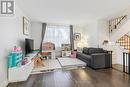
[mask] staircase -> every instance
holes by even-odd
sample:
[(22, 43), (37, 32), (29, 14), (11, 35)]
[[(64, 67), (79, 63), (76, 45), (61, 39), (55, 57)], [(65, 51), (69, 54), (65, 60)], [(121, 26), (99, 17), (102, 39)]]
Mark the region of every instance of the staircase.
[(127, 15), (126, 15), (119, 17), (109, 20), (109, 33), (111, 33), (116, 29), (118, 29), (121, 24), (122, 24), (125, 19), (127, 19)]
[(116, 41), (116, 43), (117, 43), (125, 49), (129, 51), (130, 53), (130, 35), (129, 37), (126, 33), (125, 35), (121, 37), (121, 38)]
[(121, 71), (124, 70), (122, 71), (130, 74), (130, 20), (128, 16), (127, 15), (123, 15), (125, 16), (118, 17), (114, 19), (109, 20), (109, 27), (108, 25), (109, 29), (109, 36), (110, 34), (109, 38), (110, 42), (114, 42), (115, 46), (110, 45), (111, 48), (115, 48), (111, 50), (115, 53), (115, 59), (114, 57), (112, 61), (116, 62), (114, 63), (122, 66)]
[[(125, 49), (129, 51), (127, 52), (122, 52), (122, 57), (121, 55), (122, 60), (121, 58), (122, 65), (120, 65), (121, 67), (121, 72), (123, 69), (123, 72), (130, 74), (130, 37), (128, 32), (127, 34), (126, 34), (116, 41), (117, 45), (118, 44)], [(119, 53), (118, 55), (120, 55)]]

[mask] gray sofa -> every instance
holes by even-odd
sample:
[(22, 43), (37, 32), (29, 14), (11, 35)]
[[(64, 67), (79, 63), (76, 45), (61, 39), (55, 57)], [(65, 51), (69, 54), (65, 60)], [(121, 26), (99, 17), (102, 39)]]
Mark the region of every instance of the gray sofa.
[(87, 67), (88, 66), (94, 69), (107, 68), (111, 68), (112, 66), (112, 53), (111, 53), (107, 51), (102, 49), (103, 48), (88, 48), (84, 47), (83, 50), (82, 54), (81, 52), (77, 52), (77, 58), (78, 58), (83, 61), (87, 63)]

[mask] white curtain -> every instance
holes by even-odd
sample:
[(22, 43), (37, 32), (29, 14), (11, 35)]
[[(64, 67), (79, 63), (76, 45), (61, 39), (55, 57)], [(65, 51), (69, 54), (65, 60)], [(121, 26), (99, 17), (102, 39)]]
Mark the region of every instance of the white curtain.
[(57, 48), (61, 47), (61, 44), (70, 44), (70, 27), (69, 26), (57, 25), (47, 25), (45, 34), (43, 42), (51, 42), (55, 44), (55, 48)]

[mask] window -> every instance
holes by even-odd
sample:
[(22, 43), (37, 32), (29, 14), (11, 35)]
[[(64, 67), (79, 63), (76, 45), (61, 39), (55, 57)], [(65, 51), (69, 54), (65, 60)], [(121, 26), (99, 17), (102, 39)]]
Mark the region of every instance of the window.
[(43, 42), (50, 42), (54, 43), (56, 48), (59, 47), (61, 47), (61, 44), (70, 44), (70, 27), (69, 26), (55, 25), (47, 25), (47, 26), (44, 38)]

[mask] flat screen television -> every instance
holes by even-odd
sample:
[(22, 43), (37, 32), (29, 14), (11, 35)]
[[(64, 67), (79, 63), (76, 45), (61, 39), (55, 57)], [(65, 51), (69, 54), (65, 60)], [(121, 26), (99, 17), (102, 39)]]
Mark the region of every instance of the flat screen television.
[(34, 48), (34, 41), (31, 39), (27, 39), (26, 37), (25, 42), (25, 54), (28, 54), (33, 52)]

